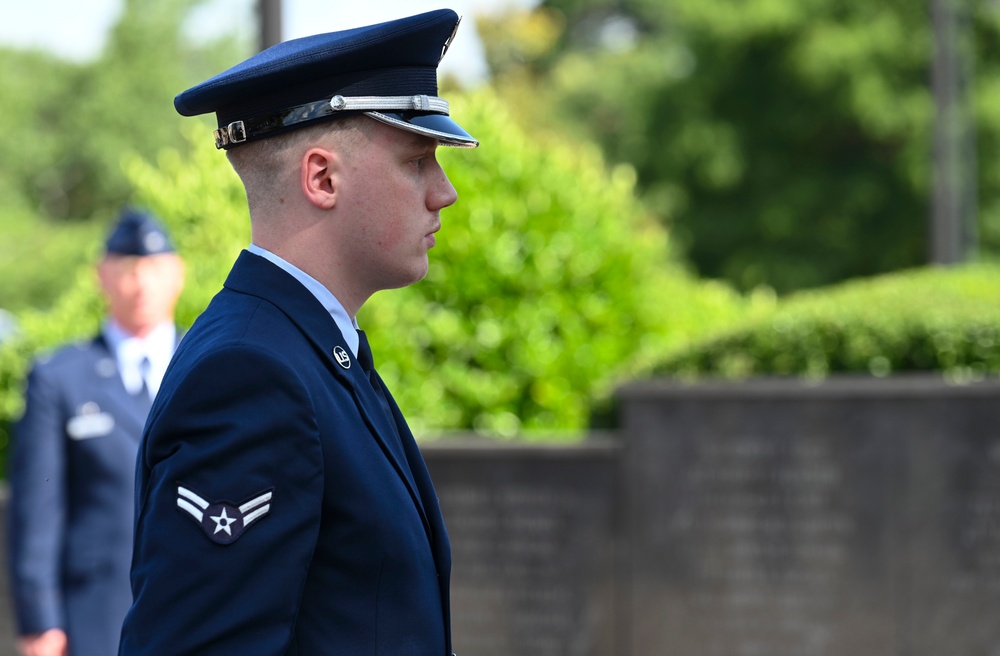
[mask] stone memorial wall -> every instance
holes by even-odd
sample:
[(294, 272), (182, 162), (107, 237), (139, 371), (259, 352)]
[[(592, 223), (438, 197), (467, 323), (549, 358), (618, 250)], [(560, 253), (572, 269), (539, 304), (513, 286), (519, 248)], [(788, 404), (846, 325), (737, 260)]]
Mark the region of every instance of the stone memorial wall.
[(847, 654), (881, 656), (1000, 655), (1000, 626), (991, 618), (1000, 601), (1000, 385), (953, 387), (935, 379), (837, 379), (813, 386), (794, 381), (753, 381), (742, 384), (685, 386), (663, 383), (630, 386), (622, 391), (623, 432), (628, 444), (623, 465), (630, 551), (627, 640), (630, 654), (758, 656), (829, 656)]
[(534, 656), (596, 656), (615, 654), (615, 542), (618, 531), (617, 484), (618, 446), (613, 442), (594, 440), (583, 446), (552, 447), (484, 446), (481, 439), (461, 446), (449, 441), (423, 447), (445, 517), (453, 551), (452, 594), (453, 643), (456, 653), (483, 656), (530, 654)]

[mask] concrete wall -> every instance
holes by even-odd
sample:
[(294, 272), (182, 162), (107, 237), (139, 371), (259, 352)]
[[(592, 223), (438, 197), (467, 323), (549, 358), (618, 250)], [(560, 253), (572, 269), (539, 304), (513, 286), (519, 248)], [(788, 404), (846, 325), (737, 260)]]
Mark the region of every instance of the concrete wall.
[(995, 656), (1000, 654), (1000, 624), (994, 620), (1000, 604), (1000, 381), (957, 387), (931, 378), (834, 379), (815, 386), (787, 379), (689, 387), (657, 381), (623, 389), (625, 456), (622, 465), (630, 556), (624, 578), (628, 585), (626, 654), (761, 656), (941, 656)]

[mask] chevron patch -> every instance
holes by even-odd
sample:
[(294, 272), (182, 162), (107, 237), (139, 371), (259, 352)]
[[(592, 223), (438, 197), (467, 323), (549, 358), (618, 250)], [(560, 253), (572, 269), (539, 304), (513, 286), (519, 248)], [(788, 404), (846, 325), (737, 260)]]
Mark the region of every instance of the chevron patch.
[(200, 526), (207, 537), (215, 543), (226, 545), (233, 543), (252, 525), (270, 512), (270, 502), (272, 498), (273, 488), (265, 491), (238, 505), (223, 501), (210, 502), (186, 486), (178, 484), (176, 504), (179, 510), (187, 514)]

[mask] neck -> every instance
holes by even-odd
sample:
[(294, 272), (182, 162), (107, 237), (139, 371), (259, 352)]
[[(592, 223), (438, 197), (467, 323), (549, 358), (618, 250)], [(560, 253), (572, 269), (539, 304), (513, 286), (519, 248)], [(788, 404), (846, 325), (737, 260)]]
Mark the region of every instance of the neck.
[(350, 318), (354, 320), (359, 310), (372, 294), (354, 289), (356, 287), (349, 282), (353, 279), (343, 260), (339, 259), (336, 252), (317, 252), (314, 239), (306, 238), (275, 240), (254, 234), (253, 239), (254, 244), (274, 254), (313, 278), (327, 289), (342, 305)]
[(138, 323), (125, 321), (115, 318), (114, 320), (117, 326), (124, 332), (129, 335), (140, 339), (144, 339), (150, 335), (163, 322), (143, 323)]

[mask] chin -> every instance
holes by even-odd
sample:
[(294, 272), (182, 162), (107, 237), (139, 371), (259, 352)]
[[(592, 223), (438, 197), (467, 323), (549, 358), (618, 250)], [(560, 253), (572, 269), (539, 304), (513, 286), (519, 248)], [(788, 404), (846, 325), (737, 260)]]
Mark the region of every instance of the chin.
[(419, 271), (414, 271), (404, 276), (400, 276), (390, 288), (403, 288), (419, 282), (425, 278), (428, 272), (427, 267)]
[(412, 284), (418, 282), (427, 276), (429, 269), (429, 259), (425, 256), (421, 262), (415, 263), (410, 272), (409, 273), (410, 282), (407, 284)]

